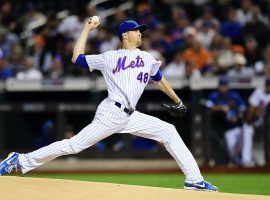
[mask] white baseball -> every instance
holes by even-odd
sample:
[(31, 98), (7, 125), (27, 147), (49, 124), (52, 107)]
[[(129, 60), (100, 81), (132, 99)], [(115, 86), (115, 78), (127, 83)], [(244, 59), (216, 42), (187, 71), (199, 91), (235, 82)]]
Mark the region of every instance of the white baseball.
[(100, 22), (100, 17), (96, 16), (93, 16), (91, 19), (92, 22), (96, 24)]

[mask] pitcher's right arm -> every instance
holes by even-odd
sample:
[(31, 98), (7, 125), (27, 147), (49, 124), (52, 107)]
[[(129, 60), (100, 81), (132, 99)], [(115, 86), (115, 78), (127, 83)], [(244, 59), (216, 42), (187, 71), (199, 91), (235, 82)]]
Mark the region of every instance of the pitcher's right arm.
[(101, 22), (95, 23), (91, 21), (91, 18), (90, 18), (89, 17), (89, 21), (85, 24), (83, 29), (80, 35), (75, 44), (73, 51), (73, 55), (71, 60), (73, 63), (77, 63), (78, 61), (79, 56), (84, 56), (85, 52), (85, 47), (89, 32), (94, 29), (98, 27), (100, 23)]

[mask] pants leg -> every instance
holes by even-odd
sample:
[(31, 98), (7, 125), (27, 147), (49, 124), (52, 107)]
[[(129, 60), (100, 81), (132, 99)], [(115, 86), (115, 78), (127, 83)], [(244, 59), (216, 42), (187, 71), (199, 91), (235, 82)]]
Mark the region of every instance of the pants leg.
[(91, 146), (97, 142), (111, 135), (116, 132), (118, 132), (120, 128), (116, 127), (112, 128), (103, 124), (94, 121), (94, 122), (90, 124), (83, 129), (75, 136), (69, 139), (63, 139), (65, 140), (55, 142), (49, 145), (27, 154), (19, 154), (19, 163), (21, 166), (22, 172), (25, 173), (36, 168), (41, 165), (46, 163), (58, 157), (65, 155), (72, 154), (76, 154), (87, 148)]
[(135, 111), (131, 116), (127, 126), (120, 132), (125, 133), (130, 133), (134, 135), (154, 140), (163, 143), (167, 150), (172, 156), (176, 161), (186, 177), (186, 181), (192, 183), (198, 182), (204, 180), (201, 174), (198, 166), (194, 158), (182, 140), (180, 136), (177, 131), (173, 125), (159, 119), (155, 117), (148, 115)]
[(236, 127), (236, 128), (231, 129), (225, 132), (225, 136), (227, 147), (228, 152), (230, 157), (233, 161), (236, 161), (237, 157), (236, 152), (236, 146), (239, 141), (241, 133), (241, 131), (242, 131), (240, 127)]
[(251, 126), (247, 124), (244, 124), (243, 127), (243, 131), (242, 142), (243, 140), (242, 147), (242, 161), (243, 165), (248, 166), (252, 164), (252, 154), (253, 142), (254, 128)]

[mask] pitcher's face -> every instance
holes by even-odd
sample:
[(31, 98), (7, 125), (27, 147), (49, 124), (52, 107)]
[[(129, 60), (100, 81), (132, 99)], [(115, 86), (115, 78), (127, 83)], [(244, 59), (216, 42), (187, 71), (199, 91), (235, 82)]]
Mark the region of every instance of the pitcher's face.
[(138, 30), (134, 30), (132, 31), (128, 31), (127, 34), (127, 39), (129, 43), (136, 46), (137, 47), (139, 47), (141, 45), (142, 41), (141, 37), (142, 35), (140, 31)]

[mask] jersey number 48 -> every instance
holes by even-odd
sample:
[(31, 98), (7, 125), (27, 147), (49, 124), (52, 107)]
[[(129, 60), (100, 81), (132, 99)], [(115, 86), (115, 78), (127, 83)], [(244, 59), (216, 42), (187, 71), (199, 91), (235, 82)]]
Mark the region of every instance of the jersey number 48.
[(137, 80), (141, 81), (140, 82), (140, 83), (144, 82), (145, 83), (148, 81), (149, 75), (150, 74), (146, 73), (140, 72), (137, 77)]

